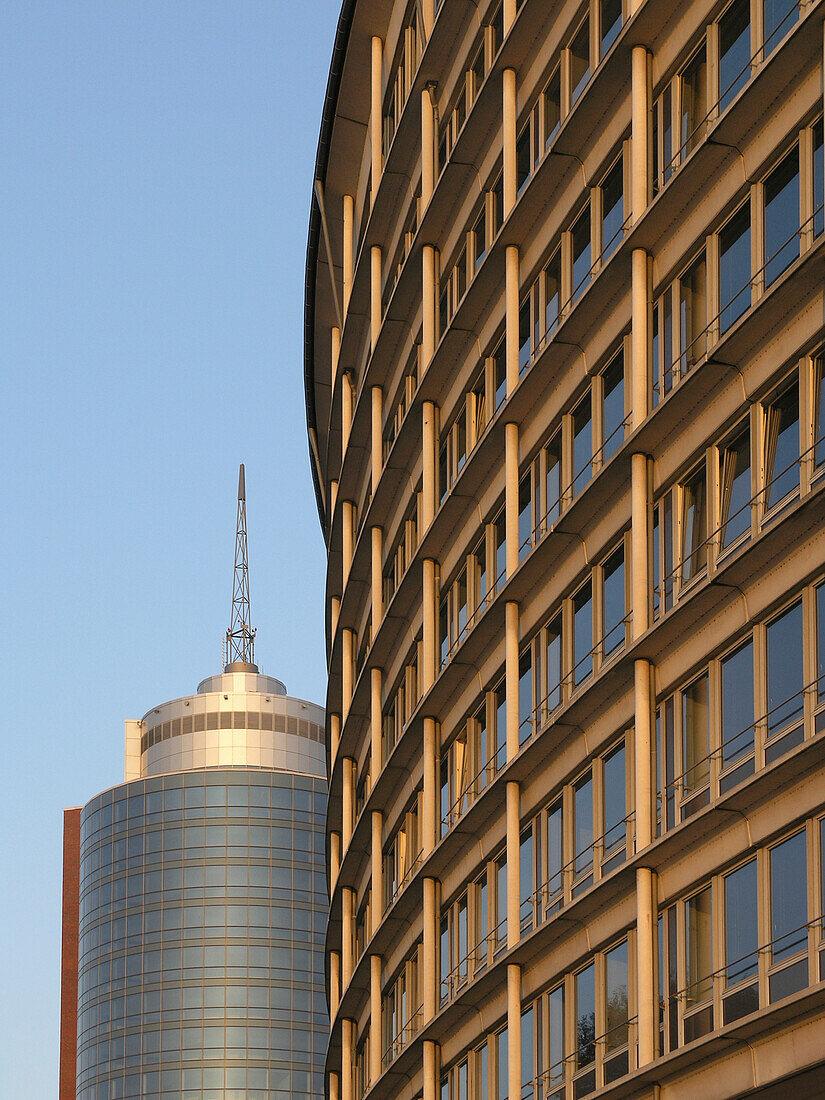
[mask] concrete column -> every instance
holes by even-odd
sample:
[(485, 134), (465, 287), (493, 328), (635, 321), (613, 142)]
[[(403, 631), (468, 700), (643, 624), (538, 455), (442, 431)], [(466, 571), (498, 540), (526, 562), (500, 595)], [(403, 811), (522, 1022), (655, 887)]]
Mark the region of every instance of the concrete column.
[(511, 964), (507, 968), (507, 1017), (508, 1039), (508, 1092), (510, 1097), (517, 1098), (522, 1096), (521, 1069), (521, 971), (519, 966)]
[(433, 192), (435, 180), (435, 128), (434, 107), (429, 88), (425, 87), (421, 92), (421, 131), (422, 153), (422, 171), (421, 192), (422, 210), (426, 209)]
[(432, 687), (436, 674), (437, 628), (438, 614), (436, 584), (436, 562), (432, 559), (424, 559), (422, 563), (423, 576), (422, 609), (423, 626), (422, 631), (422, 658), (421, 681), (422, 695)]
[(506, 390), (508, 398), (514, 392), (519, 380), (519, 254), (517, 246), (507, 246), (505, 256), (505, 346), (506, 368)]
[(330, 612), (331, 634), (333, 637), (337, 630), (338, 622), (340, 611), (340, 597), (332, 595), (330, 605)]
[(374, 935), (382, 919), (384, 908), (383, 865), (383, 816), (381, 811), (373, 811), (371, 817), (371, 884), (372, 888), (371, 911), (371, 931)]
[(343, 200), (343, 299), (344, 319), (346, 317), (352, 289), (354, 266), (354, 198), (350, 195), (344, 195)]
[(519, 608), (516, 602), (508, 601), (505, 606), (505, 689), (507, 706), (506, 723), (506, 757), (508, 762), (517, 755), (519, 748), (519, 708), (518, 704), (519, 684)]
[(331, 1072), (329, 1078), (329, 1094), (330, 1100), (341, 1100), (340, 1087), (340, 1079), (338, 1073)]
[(342, 504), (342, 589), (345, 589), (352, 563), (356, 533), (356, 506), (354, 502), (345, 499)]
[(436, 902), (436, 882), (434, 878), (426, 877), (423, 883), (423, 1024), (428, 1022), (436, 1015), (438, 1004), (438, 961), (437, 957), (438, 941), (438, 918)]
[(356, 762), (353, 758), (344, 756), (342, 772), (342, 853), (345, 854), (351, 841), (354, 819)]
[(374, 638), (380, 626), (384, 614), (383, 601), (383, 529), (379, 526), (372, 526), (371, 531), (371, 597), (372, 619), (372, 637)]
[(340, 969), (341, 957), (339, 952), (335, 951), (330, 951), (330, 1019), (334, 1019), (336, 1013), (340, 1002)]
[(632, 617), (633, 637), (638, 639), (649, 627), (649, 534), (648, 511), (648, 459), (643, 453), (632, 454), (631, 498), (632, 514), (631, 536), (632, 600)]
[[(516, 133), (517, 115), (516, 92), (516, 71), (507, 67), (503, 72), (503, 124), (502, 137), (503, 147), (502, 152), (503, 174), (503, 213), (505, 220), (516, 203), (517, 189), (516, 166)], [(515, 8), (515, 0), (505, 0), (505, 13), (508, 6)]]
[(333, 390), (336, 384), (340, 352), (340, 344), (341, 336), (340, 329), (336, 326), (331, 327), (331, 378)]
[(421, 536), (426, 531), (434, 518), (436, 507), (436, 407), (433, 401), (423, 401), (422, 406), (422, 509)]
[(436, 259), (434, 246), (425, 244), (422, 250), (422, 333), (421, 356), (421, 373), (425, 373), (432, 359), (435, 348), (436, 305), (435, 279)]
[(370, 684), (370, 721), (372, 786), (374, 786), (384, 763), (382, 756), (382, 670), (374, 667), (371, 671)]
[(377, 489), (383, 468), (383, 392), (380, 386), (372, 386), (371, 395), (371, 484), (373, 496)]
[(519, 432), (517, 423), (506, 423), (505, 428), (505, 523), (506, 545), (506, 573), (507, 579), (511, 578), (517, 570), (519, 561), (519, 526), (518, 522), (519, 504)]
[(438, 1100), (439, 1056), (438, 1045), (432, 1041), (424, 1041), (423, 1046), (423, 1100)]
[[(422, 0), (421, 6), (422, 20), (425, 36), (428, 40), (431, 35), (434, 21), (434, 0)], [(421, 43), (421, 49), (423, 52), (424, 43)]]
[(347, 1019), (342, 1019), (341, 1044), (341, 1100), (353, 1100), (355, 1027), (354, 1021)]
[(655, 834), (655, 823), (653, 811), (655, 787), (653, 763), (651, 668), (650, 662), (644, 659), (637, 659), (634, 664), (635, 753), (635, 848), (638, 853), (651, 843)]
[(649, 117), (650, 111), (648, 69), (649, 53), (643, 45), (633, 46), (632, 55), (632, 113), (631, 136), (632, 147), (631, 168), (631, 187), (630, 204), (634, 223), (638, 220), (646, 208), (650, 196), (649, 179)]
[(334, 889), (340, 868), (341, 848), (341, 834), (333, 831), (330, 835), (330, 890)]
[(375, 349), (382, 323), (382, 254), (380, 246), (372, 245), (370, 252), (370, 323), (371, 351)]
[(329, 512), (333, 513), (336, 506), (339, 481), (333, 478), (330, 482), (330, 505)]
[(370, 1083), (374, 1083), (381, 1074), (381, 1038), (382, 1034), (381, 1017), (382, 1000), (381, 979), (381, 957), (377, 955), (372, 955), (370, 961), (370, 1042), (369, 1073)]
[(636, 873), (637, 909), (637, 976), (638, 1034), (638, 1063), (641, 1068), (656, 1058), (656, 1039), (658, 1030), (657, 1011), (658, 1002), (655, 975), (655, 966), (657, 955), (657, 907), (656, 874), (648, 868), (638, 867)]
[(342, 706), (345, 718), (352, 700), (355, 640), (354, 631), (344, 628), (342, 632)]
[(352, 978), (354, 961), (353, 956), (355, 897), (355, 891), (348, 887), (344, 887), (342, 894), (342, 928), (341, 975), (342, 995), (344, 994), (348, 985)]
[(382, 109), (383, 91), (383, 43), (381, 37), (373, 36), (371, 40), (371, 100), (370, 123), (371, 158), (371, 205), (373, 205), (383, 169), (382, 133), (383, 129), (383, 113)]
[(330, 755), (332, 762), (335, 759), (340, 741), (340, 715), (332, 713), (329, 715), (330, 727)]
[(520, 940), (520, 861), (519, 857), (520, 839), (520, 794), (518, 782), (508, 782), (506, 786), (506, 842), (507, 864), (507, 940), (508, 948), (514, 948)]
[(423, 761), (424, 773), (424, 780), (422, 806), (422, 853), (425, 857), (434, 848), (438, 838), (438, 816), (437, 812), (438, 800), (438, 742), (436, 722), (434, 718), (424, 718), (424, 757)]
[(631, 290), (632, 323), (631, 342), (631, 399), (632, 429), (636, 430), (644, 421), (648, 412), (650, 373), (649, 361), (650, 351), (648, 316), (648, 255), (644, 249), (634, 249), (632, 255)]
[(342, 461), (347, 447), (352, 421), (354, 396), (350, 373), (345, 371), (341, 376), (342, 394), (341, 406), (342, 426), (342, 442), (341, 446), (342, 456)]

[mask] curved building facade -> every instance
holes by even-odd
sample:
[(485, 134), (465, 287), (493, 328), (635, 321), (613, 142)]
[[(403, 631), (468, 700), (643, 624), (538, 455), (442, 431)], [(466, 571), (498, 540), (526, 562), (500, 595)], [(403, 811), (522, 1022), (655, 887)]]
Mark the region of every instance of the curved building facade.
[(311, 462), (328, 557), (327, 590), (330, 915), (327, 944), (331, 1037), (325, 1073), (332, 1100), (580, 1100), (584, 1097), (817, 1096), (825, 1091), (822, 1038), (825, 1021), (825, 509), (825, 165), (823, 161), (823, 7), (820, 2), (691, 0), (677, 9), (661, 0), (346, 0), (338, 26), (318, 148), (306, 270), (305, 377)]

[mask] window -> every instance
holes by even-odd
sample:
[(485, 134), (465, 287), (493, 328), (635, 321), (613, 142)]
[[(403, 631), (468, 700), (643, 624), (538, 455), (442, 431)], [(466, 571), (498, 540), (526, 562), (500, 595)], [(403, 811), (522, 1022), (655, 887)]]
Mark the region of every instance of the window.
[[(543, 450), (543, 455), (545, 471), (545, 497), (544, 528), (549, 529), (560, 517), (562, 491), (561, 476), (561, 433), (557, 432)], [(823, 452), (825, 455), (825, 441), (823, 441)]]
[(628, 972), (628, 942), (624, 939), (620, 944), (605, 953), (605, 1052), (604, 1075), (606, 1084), (626, 1074), (629, 1068), (628, 1055), (629, 1023)]
[(506, 1027), (495, 1034), (495, 1050), (497, 1071), (495, 1100), (507, 1100), (509, 1091), (508, 1074), (508, 1033)]
[(671, 85), (667, 84), (655, 103), (653, 111), (652, 146), (653, 162), (653, 179), (654, 191), (664, 187), (670, 179), (674, 171), (672, 126), (673, 98)]
[(706, 51), (704, 43), (681, 73), (680, 81), (680, 156), (686, 158), (693, 148), (700, 143), (704, 136), (706, 128), (708, 108)]
[(532, 173), (533, 163), (531, 132), (531, 125), (529, 120), (518, 136), (516, 144), (516, 172), (517, 194), (521, 194)]
[(574, 871), (575, 881), (573, 892), (575, 894), (591, 885), (593, 880), (593, 850), (594, 834), (593, 789), (592, 773), (589, 769), (574, 785), (573, 792), (574, 826)]
[(750, 203), (745, 202), (719, 233), (719, 284), (720, 332), (724, 334), (751, 305), (750, 285), (751, 255), (750, 214)]
[(733, 4), (728, 8), (719, 21), (719, 112), (723, 113), (749, 79), (751, 50), (750, 39), (750, 13), (749, 0), (734, 0)]
[(759, 1008), (758, 982), (758, 884), (756, 859), (753, 859), (724, 877), (724, 945), (726, 966), (724, 975), (723, 1022), (727, 1024)]
[(749, 503), (751, 496), (750, 437), (749, 426), (747, 422), (720, 451), (720, 486), (721, 496), (720, 519), (720, 546), (724, 550), (731, 546), (742, 536), (750, 530), (751, 518)]
[(602, 431), (603, 435), (602, 452), (602, 462), (608, 461), (624, 442), (626, 414), (625, 409), (624, 365), (624, 354), (620, 352), (611, 362), (602, 375)]
[(765, 58), (769, 55), (788, 31), (797, 22), (799, 11), (799, 0), (763, 0), (764, 42), (764, 52)]
[(814, 208), (813, 223), (813, 231), (815, 236), (821, 235), (825, 229), (825, 160), (823, 156), (823, 121), (821, 120), (813, 126), (813, 204)]
[(604, 758), (603, 771), (603, 818), (604, 828), (601, 873), (606, 874), (625, 859), (627, 838), (626, 758), (625, 745), (623, 741)]
[(600, 0), (600, 56), (603, 58), (620, 33), (622, 25), (622, 0)]
[(593, 673), (593, 621), (592, 584), (588, 580), (573, 597), (573, 621), (574, 635), (573, 658), (574, 662), (573, 673), (573, 686), (576, 687)]
[(588, 393), (579, 403), (572, 415), (573, 439), (573, 482), (572, 487), (573, 497), (577, 496), (589, 482), (592, 475), (593, 441), (590, 393)]
[(769, 511), (798, 488), (800, 448), (799, 433), (799, 381), (795, 381), (765, 407), (765, 510)]
[(654, 406), (670, 392), (674, 383), (673, 354), (673, 312), (671, 291), (669, 287), (654, 305), (652, 336), (652, 392)]
[(624, 223), (623, 179), (623, 161), (620, 157), (607, 174), (601, 185), (602, 227), (602, 261), (605, 262), (621, 242)]
[[(575, 1013), (576, 1069), (580, 1070), (594, 1062), (596, 1053), (595, 988), (595, 965), (592, 963), (575, 975)], [(577, 1094), (582, 1095), (589, 1089), (582, 1085), (581, 1091), (577, 1090)], [(595, 1087), (595, 1070), (593, 1070), (593, 1087)]]
[(561, 306), (561, 253), (558, 249), (548, 262), (544, 271), (545, 315), (545, 327), (544, 338), (549, 338), (555, 331), (559, 322)]
[(577, 101), (588, 81), (590, 76), (589, 50), (590, 26), (588, 17), (583, 21), (575, 35), (569, 48), (570, 56), (570, 85), (569, 100), (571, 107)]
[(769, 175), (764, 183), (764, 237), (765, 259), (765, 285), (769, 287), (799, 255), (800, 245), (800, 206), (799, 151), (797, 146)]
[(518, 355), (520, 376), (524, 373), (529, 365), (531, 357), (531, 306), (529, 295), (522, 303), (519, 312), (519, 350)]
[(470, 230), (474, 269), (477, 272), (486, 255), (486, 214), (484, 208), (482, 208)]
[(563, 904), (564, 889), (563, 807), (560, 799), (546, 811), (546, 834), (547, 872), (545, 882), (545, 896), (544, 900), (546, 911), (550, 913), (556, 910)]
[(683, 811), (686, 816), (708, 801), (707, 785), (709, 778), (709, 721), (708, 698), (708, 676), (706, 672), (695, 680), (682, 691), (682, 759), (684, 770), (683, 783), (686, 796), (692, 796), (697, 790), (704, 793), (698, 798), (692, 798)]
[(680, 376), (686, 374), (707, 352), (708, 335), (707, 322), (707, 281), (705, 256), (703, 252), (679, 279), (680, 367)]
[(686, 953), (686, 970), (687, 982), (684, 1027), (684, 1041), (689, 1042), (712, 1029), (713, 1021), (712, 991), (713, 954), (712, 907), (712, 891), (710, 886), (685, 901)]
[(766, 635), (767, 665), (767, 733), (769, 742), (766, 746), (766, 764), (770, 762), (802, 740), (803, 734), (803, 615), (802, 602), (800, 599), (768, 623)]
[(707, 529), (705, 487), (705, 472), (703, 467), (686, 479), (682, 486), (681, 560), (683, 584), (693, 579), (707, 567)]
[(572, 228), (572, 245), (573, 267), (572, 277), (573, 292), (572, 296), (574, 303), (589, 284), (592, 266), (591, 247), (591, 228), (590, 209), (589, 204)]
[(519, 744), (521, 745), (531, 737), (534, 730), (535, 717), (534, 712), (532, 647), (530, 647), (521, 654), (519, 662), (519, 683), (518, 687), (519, 709)]
[(749, 642), (721, 660), (720, 664), (722, 721), (721, 726), (721, 766), (724, 772), (732, 765), (739, 763), (745, 756), (748, 760), (720, 778), (720, 788), (723, 792), (752, 773), (754, 769), (753, 753), (754, 745), (754, 672), (753, 643)]
[(558, 615), (548, 623), (545, 628), (546, 682), (546, 704), (548, 715), (562, 703), (563, 656), (562, 645), (562, 616)]
[(624, 547), (623, 544), (608, 558), (603, 567), (603, 636), (604, 656), (608, 657), (625, 643), (625, 628), (626, 606)]
[(814, 406), (814, 458), (815, 466), (819, 468), (825, 465), (825, 357), (818, 356), (814, 365), (814, 385), (815, 389)]
[(561, 115), (561, 68), (557, 67), (550, 78), (542, 96), (545, 149), (549, 149), (560, 127)]
[(804, 829), (770, 849), (771, 969), (769, 977), (769, 998), (771, 1003), (808, 985), (807, 943), (808, 939), (806, 839)]

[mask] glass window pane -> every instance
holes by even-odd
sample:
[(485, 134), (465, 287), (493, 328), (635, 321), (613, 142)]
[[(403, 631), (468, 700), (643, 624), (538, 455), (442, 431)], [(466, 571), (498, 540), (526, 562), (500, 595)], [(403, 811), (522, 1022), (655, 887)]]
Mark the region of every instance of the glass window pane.
[(610, 171), (602, 184), (602, 258), (605, 262), (621, 241), (622, 227), (624, 220), (623, 185), (623, 162), (621, 158)]
[(505, 1029), (496, 1034), (496, 1047), (497, 1083), (496, 1100), (505, 1100), (508, 1096), (508, 1039), (507, 1030)]
[(770, 850), (771, 930), (772, 958), (775, 962), (804, 950), (807, 944), (807, 873), (805, 832), (801, 831)]
[(625, 405), (624, 370), (623, 354), (619, 353), (612, 361), (602, 376), (603, 396), (603, 434), (602, 457), (605, 462), (619, 449), (624, 439)]
[(801, 599), (771, 622), (767, 628), (768, 731), (769, 737), (786, 727), (802, 719), (803, 709), (803, 623), (802, 604)]
[(701, 1003), (711, 995), (712, 989), (713, 956), (712, 943), (712, 889), (708, 887), (685, 902), (685, 918), (687, 939), (686, 954), (688, 987), (686, 991), (686, 1001), (688, 1007)]
[(561, 499), (561, 442), (560, 435), (558, 434), (545, 448), (545, 527), (549, 528), (559, 518)]
[(520, 745), (529, 739), (533, 731), (533, 716), (534, 706), (532, 686), (533, 688), (532, 648), (528, 648), (520, 657), (519, 664), (519, 682), (518, 691), (519, 713), (519, 741)]
[(610, 1051), (626, 1044), (628, 1039), (628, 945), (626, 940), (605, 954), (606, 1003), (605, 1008), (606, 1036), (606, 1049)]
[(719, 234), (719, 280), (720, 330), (723, 334), (751, 305), (750, 279), (751, 275), (750, 205), (747, 201), (722, 229)]
[(605, 851), (609, 852), (614, 846), (625, 843), (626, 835), (625, 819), (626, 815), (626, 778), (625, 747), (623, 742), (604, 759), (604, 826), (605, 830), (604, 843)]
[(600, 0), (601, 57), (603, 57), (618, 36), (622, 25), (622, 0)]
[(765, 58), (769, 55), (788, 31), (797, 22), (799, 10), (798, 0), (763, 0), (764, 40), (764, 52)]
[(614, 552), (604, 565), (603, 595), (604, 611), (604, 648), (605, 656), (609, 655), (623, 644), (625, 640), (624, 620), (626, 613), (624, 550), (623, 546)]
[(799, 431), (799, 383), (795, 383), (766, 408), (765, 470), (766, 478), (765, 508), (769, 509), (782, 500), (798, 487), (800, 450)]
[(799, 227), (800, 221), (799, 152), (796, 146), (791, 152), (767, 178), (764, 185), (765, 197), (764, 225), (765, 247), (765, 283), (768, 287), (799, 255), (800, 247)]
[(757, 861), (753, 859), (724, 878), (726, 985), (730, 986), (757, 974), (758, 960), (758, 906)]
[(749, 504), (751, 496), (750, 435), (748, 426), (721, 450), (721, 467), (720, 471), (721, 491), (721, 543), (724, 550), (750, 529), (751, 518)]
[[(825, 583), (816, 589), (816, 601), (817, 631), (816, 635), (817, 655), (818, 700), (821, 702), (825, 696)], [(825, 871), (822, 879), (825, 881)], [(825, 907), (822, 914), (825, 915)]]
[(576, 594), (573, 599), (574, 619), (574, 655), (573, 682), (574, 686), (578, 685), (593, 672), (593, 632), (592, 609), (592, 593), (591, 582), (587, 582)]
[(734, 653), (724, 658), (721, 663), (722, 697), (722, 766), (724, 767), (741, 756), (752, 751), (754, 743), (754, 696), (753, 643), (749, 642)]
[(564, 986), (559, 986), (547, 995), (549, 1045), (548, 1049), (549, 1057), (548, 1072), (546, 1078), (548, 1091), (563, 1081), (564, 1073), (564, 1065), (563, 1061), (565, 1049), (564, 1036)]
[(577, 876), (591, 867), (593, 858), (592, 845), (594, 840), (593, 827), (593, 787), (591, 774), (588, 772), (586, 776), (578, 781), (574, 789), (574, 826), (575, 872)]
[(529, 554), (532, 543), (533, 526), (532, 519), (532, 469), (528, 471), (519, 481), (518, 514), (518, 558), (520, 562)]
[(546, 266), (544, 274), (545, 298), (545, 335), (551, 334), (556, 330), (561, 305), (560, 298), (561, 278), (560, 263), (561, 265), (560, 254), (558, 250)]
[(679, 280), (680, 333), (680, 373), (685, 374), (707, 353), (708, 339), (707, 316), (707, 285), (705, 256), (703, 252), (692, 264)]
[(570, 46), (570, 72), (571, 88), (570, 103), (574, 104), (584, 88), (590, 76), (589, 57), (589, 18), (583, 21)]
[(684, 778), (685, 791), (689, 792), (706, 784), (709, 778), (709, 722), (708, 699), (708, 675), (705, 673), (682, 691), (682, 731)]
[(703, 467), (682, 485), (682, 578), (685, 583), (699, 574), (707, 565), (707, 528), (705, 492), (705, 472)]
[(548, 714), (561, 704), (562, 658), (561, 634), (562, 628), (561, 617), (558, 616), (545, 627), (546, 635), (546, 704)]
[(815, 465), (819, 467), (825, 464), (825, 358), (819, 356), (815, 363), (814, 434), (814, 455)]
[(547, 811), (546, 843), (547, 847), (547, 867), (546, 900), (551, 903), (561, 893), (563, 886), (562, 876), (563, 860), (563, 830), (562, 806), (560, 802)]
[(593, 440), (592, 432), (591, 401), (589, 393), (579, 404), (573, 412), (573, 497), (577, 496), (588, 483), (592, 475)]
[(577, 300), (589, 282), (590, 278), (592, 262), (591, 253), (591, 234), (590, 209), (588, 205), (584, 212), (575, 224), (572, 231), (573, 279), (573, 301)]
[(521, 1059), (522, 1065), (521, 1076), (523, 1092), (526, 1086), (532, 1086), (534, 1075), (533, 1071), (534, 1061), (534, 1013), (532, 1006), (521, 1014)]
[(681, 99), (680, 144), (682, 157), (686, 157), (693, 148), (702, 140), (706, 127), (708, 108), (706, 51), (703, 45), (696, 53), (682, 73), (681, 82)]
[(595, 1005), (595, 968), (593, 963), (575, 975), (576, 1047), (576, 1069), (581, 1068), (594, 1061), (596, 1048)]
[(750, 38), (750, 13), (748, 0), (736, 0), (722, 16), (719, 22), (719, 113), (724, 111), (749, 78), (750, 72), (749, 59), (751, 55)]
[(825, 161), (823, 157), (823, 123), (820, 119), (813, 127), (813, 155), (814, 205), (813, 228), (815, 236), (820, 235), (825, 229)]

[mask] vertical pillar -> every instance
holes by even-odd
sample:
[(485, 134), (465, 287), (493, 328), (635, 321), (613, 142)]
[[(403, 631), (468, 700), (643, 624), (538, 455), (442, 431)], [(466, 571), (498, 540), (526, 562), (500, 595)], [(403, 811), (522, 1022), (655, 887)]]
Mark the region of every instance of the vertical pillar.
[[(508, 68), (503, 71), (503, 128), (502, 132), (503, 212), (505, 220), (515, 205), (517, 193), (516, 160), (516, 133), (517, 115), (516, 92), (516, 73), (514, 69)], [(515, 0), (505, 0), (505, 13), (509, 5), (515, 9)]]
[(382, 919), (384, 904), (383, 869), (383, 816), (381, 811), (373, 811), (371, 819), (371, 886), (372, 890), (371, 907), (371, 931), (374, 935)]
[(354, 1048), (355, 1026), (354, 1021), (347, 1019), (342, 1019), (341, 1044), (341, 1100), (353, 1100), (353, 1087)]
[(505, 256), (505, 341), (506, 387), (507, 397), (511, 396), (518, 384), (519, 378), (519, 252), (517, 246), (507, 246)]
[(434, 20), (434, 0), (422, 0), (421, 6), (422, 20), (425, 38), (429, 38), (432, 32)]
[(508, 601), (505, 606), (505, 683), (506, 705), (506, 757), (509, 762), (516, 756), (519, 750), (519, 610), (517, 602)]
[(330, 892), (333, 889), (340, 869), (341, 847), (341, 834), (338, 832), (331, 832), (330, 837)]
[(339, 481), (333, 478), (330, 482), (330, 509), (329, 507), (330, 514), (334, 512), (336, 505)]
[(438, 1100), (439, 1055), (437, 1043), (426, 1039), (423, 1045), (423, 1100)]
[(649, 371), (648, 294), (648, 255), (644, 249), (634, 249), (632, 253), (631, 286), (632, 327), (631, 340), (631, 397), (632, 429), (637, 430), (645, 420), (648, 410), (648, 397), (650, 382)]
[(336, 325), (331, 328), (331, 381), (333, 390), (336, 384), (340, 352), (341, 331)]
[(331, 951), (330, 956), (330, 992), (329, 996), (330, 1006), (330, 1019), (333, 1019), (337, 1011), (340, 1000), (340, 964), (341, 960), (340, 953), (336, 951)]
[(371, 605), (372, 635), (374, 639), (383, 618), (383, 529), (379, 526), (372, 526), (371, 531)]
[(438, 838), (437, 806), (438, 802), (438, 743), (436, 721), (432, 718), (424, 718), (424, 757), (423, 761), (424, 773), (424, 781), (422, 805), (422, 853), (425, 857), (434, 848)]
[(648, 459), (643, 453), (632, 454), (631, 481), (631, 547), (632, 589), (631, 596), (633, 637), (638, 638), (648, 629), (650, 601), (649, 560), (648, 483)]
[(370, 250), (370, 324), (371, 350), (374, 351), (381, 328), (382, 316), (382, 255), (381, 246), (373, 245)]
[(435, 515), (436, 505), (436, 407), (433, 401), (423, 401), (422, 408), (422, 534), (427, 530)]
[(374, 205), (375, 197), (381, 177), (383, 165), (382, 146), (383, 115), (382, 110), (383, 86), (383, 44), (380, 37), (373, 36), (371, 40), (371, 101), (370, 124), (371, 152), (371, 206)]
[(519, 525), (518, 521), (519, 507), (519, 437), (518, 424), (508, 422), (505, 426), (505, 524), (506, 546), (506, 577), (511, 578), (518, 568), (519, 556)]
[(342, 994), (344, 993), (352, 977), (354, 961), (353, 957), (355, 893), (351, 887), (344, 887), (342, 893), (342, 929), (341, 974)]
[(354, 632), (345, 627), (342, 632), (342, 707), (345, 718), (352, 700), (355, 639)]
[(653, 800), (654, 796), (652, 718), (651, 665), (646, 659), (638, 659), (634, 662), (635, 730), (635, 793), (636, 797), (635, 818), (636, 852), (640, 851), (651, 844), (654, 834)]
[(370, 1082), (374, 1083), (381, 1074), (381, 1037), (382, 1033), (381, 1020), (382, 995), (381, 988), (381, 958), (377, 955), (372, 955), (370, 961), (370, 1057), (369, 1074)]
[(348, 442), (352, 422), (353, 404), (353, 387), (349, 371), (344, 371), (341, 376), (342, 395), (341, 400), (342, 432), (342, 441), (341, 445), (342, 459), (345, 453)]
[(424, 1025), (433, 1018), (437, 1011), (437, 978), (438, 968), (437, 957), (438, 935), (438, 920), (436, 904), (436, 879), (428, 877), (423, 880), (423, 1018)]
[(383, 467), (383, 392), (380, 386), (372, 386), (371, 395), (371, 485), (373, 496), (376, 492)]
[(436, 561), (428, 558), (422, 561), (423, 576), (422, 639), (422, 659), (421, 680), (422, 694), (426, 693), (432, 686), (436, 675), (437, 625)]
[(650, 106), (648, 70), (649, 54), (644, 46), (638, 45), (633, 47), (632, 54), (631, 93), (632, 97), (631, 146), (631, 207), (633, 222), (637, 222), (644, 211), (649, 200), (649, 116)]
[(521, 1070), (521, 973), (519, 965), (510, 964), (507, 968), (507, 1017), (508, 1039), (508, 1092), (510, 1097), (522, 1097)]
[(421, 121), (422, 167), (421, 194), (422, 211), (427, 207), (433, 192), (435, 180), (435, 125), (434, 108), (430, 88), (424, 87), (421, 93)]
[(334, 1072), (331, 1072), (329, 1078), (329, 1094), (330, 1100), (341, 1100), (340, 1087), (340, 1079), (338, 1074)]
[(346, 854), (352, 835), (354, 818), (356, 761), (350, 757), (344, 757), (342, 772), (342, 852)]
[(330, 730), (330, 752), (331, 762), (335, 759), (340, 741), (340, 715), (334, 713), (329, 714)]
[(372, 786), (374, 786), (384, 763), (382, 753), (382, 669), (372, 667), (370, 681), (370, 721)]
[(356, 506), (354, 502), (345, 499), (342, 503), (342, 590), (346, 586), (353, 558), (356, 526)]
[(638, 1034), (638, 1063), (640, 1068), (653, 1061), (656, 1056), (656, 1038), (658, 1030), (657, 1013), (658, 1002), (655, 977), (655, 964), (657, 952), (657, 915), (656, 874), (648, 868), (638, 867), (636, 874), (637, 906), (637, 976)]
[(508, 948), (515, 947), (520, 940), (520, 815), (519, 802), (520, 794), (518, 782), (508, 782), (506, 788), (506, 842), (507, 864), (507, 940)]
[(344, 319), (346, 317), (352, 289), (354, 262), (354, 199), (352, 195), (344, 195), (343, 200), (343, 301)]
[(421, 373), (425, 373), (432, 359), (435, 348), (436, 301), (435, 280), (436, 259), (434, 245), (424, 244), (422, 251), (422, 332), (421, 355)]

